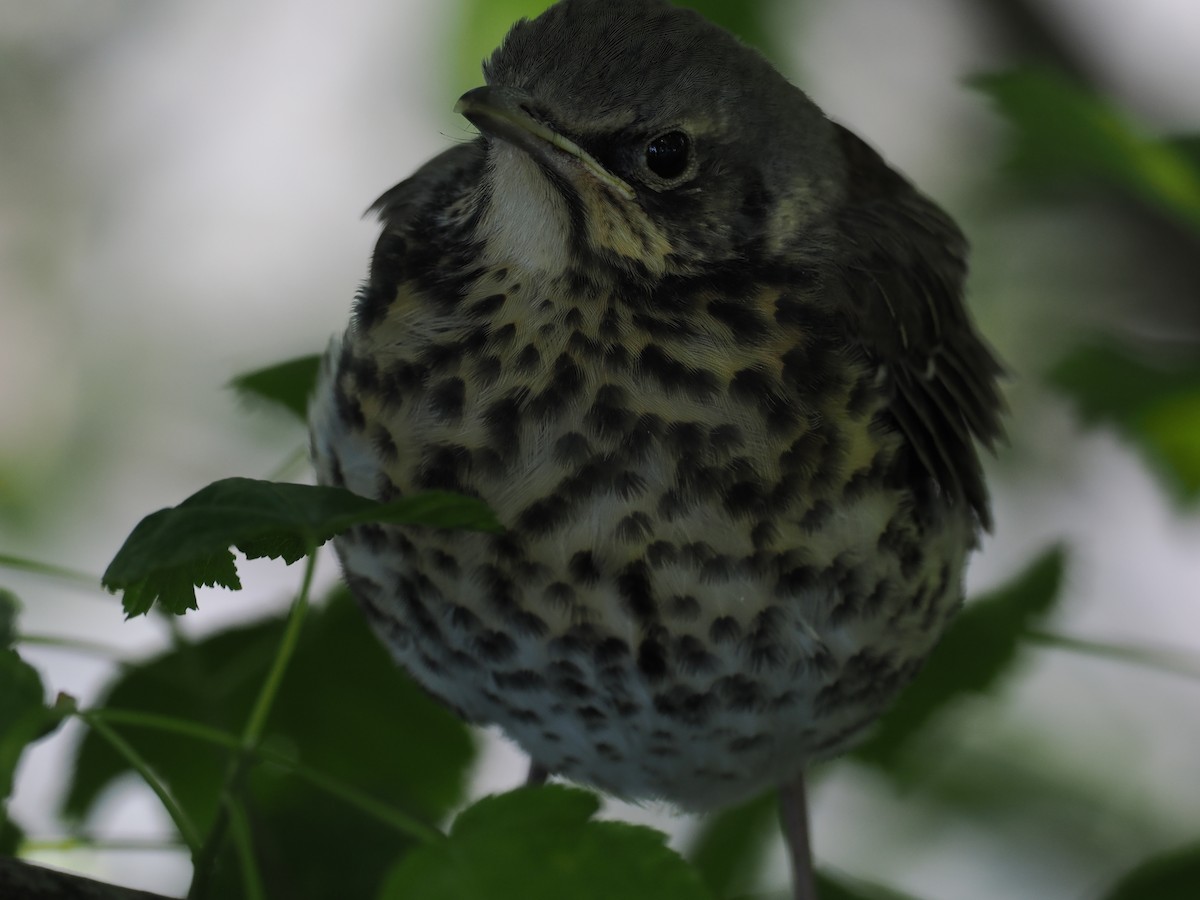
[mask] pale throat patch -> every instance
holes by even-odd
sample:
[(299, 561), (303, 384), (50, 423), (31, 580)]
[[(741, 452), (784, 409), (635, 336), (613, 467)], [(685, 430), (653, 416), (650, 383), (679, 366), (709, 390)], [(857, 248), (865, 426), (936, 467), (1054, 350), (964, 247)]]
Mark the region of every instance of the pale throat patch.
[(502, 141), (495, 141), (489, 149), (487, 162), (492, 188), (491, 201), (480, 222), (479, 233), (486, 241), (487, 264), (513, 266), (560, 275), (567, 266), (570, 221), (566, 204), (557, 190), (527, 153)]

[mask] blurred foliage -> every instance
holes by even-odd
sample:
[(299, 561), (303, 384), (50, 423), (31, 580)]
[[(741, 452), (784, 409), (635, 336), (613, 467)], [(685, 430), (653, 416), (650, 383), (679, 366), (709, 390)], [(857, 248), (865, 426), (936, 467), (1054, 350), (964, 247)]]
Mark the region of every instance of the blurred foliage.
[[(475, 751), (464, 724), (425, 695), (392, 662), (344, 591), (339, 591), (309, 617), (269, 720), (265, 744), (427, 822), (436, 823), (459, 801)], [(297, 900), (372, 896), (387, 868), (409, 843), (406, 836), (268, 763), (253, 768), (245, 788), (254, 838), (269, 896)], [(103, 702), (106, 707), (181, 718), (234, 734), (240, 732), (282, 637), (286, 620), (277, 618), (220, 633), (132, 666), (115, 681)], [(221, 797), (230, 752), (203, 744), (190, 735), (143, 727), (121, 727), (123, 736), (168, 784), (172, 793), (203, 831), (212, 823)], [(91, 731), (80, 745), (64, 802), (67, 814), (81, 818), (94, 808), (104, 789), (131, 767), (98, 733)], [(229, 848), (218, 861), (214, 897), (239, 896), (238, 867)]]
[(767, 842), (777, 829), (778, 809), (775, 794), (766, 794), (708, 818), (691, 842), (687, 855), (713, 894), (719, 898), (731, 897), (744, 891), (761, 869), (768, 849)]
[(322, 357), (313, 354), (286, 361), (237, 376), (229, 384), (239, 396), (251, 401), (257, 401), (282, 407), (300, 420), (304, 422), (309, 399), (315, 387)]
[(1085, 422), (1111, 424), (1136, 443), (1166, 477), (1166, 482), (1188, 500), (1200, 494), (1200, 354), (1188, 358), (1160, 345), (1154, 358), (1137, 358), (1133, 351), (1109, 342), (1080, 346), (1057, 364), (1050, 374), (1050, 383), (1070, 394)]
[(1050, 72), (1020, 71), (977, 76), (973, 84), (990, 96), (1016, 130), (1009, 164), (1017, 174), (1049, 184), (1074, 186), (1090, 182), (1122, 190), (1175, 216), (1191, 229), (1200, 230), (1200, 169), (1193, 155), (1171, 140), (1150, 137), (1124, 113), (1101, 98)]
[(856, 759), (877, 766), (892, 777), (905, 778), (906, 767), (902, 764), (908, 743), (933, 717), (967, 695), (982, 695), (994, 690), (1000, 680), (1013, 671), (1024, 632), (1048, 613), (1059, 596), (1064, 571), (1064, 551), (1056, 548), (1046, 553), (1008, 585), (987, 596), (972, 600), (951, 624), (920, 673), (865, 742), (850, 753)]
[[(432, 829), (460, 804), (475, 755), (469, 731), (399, 672), (341, 590), (309, 615), (270, 713), (262, 746), (245, 749), (254, 762), (236, 785), (227, 776), (242, 752), (208, 739), (194, 728), (216, 729), (237, 745), (290, 622), (281, 616), (193, 641), (179, 637), (169, 651), (122, 667), (98, 707), (198, 826), (209, 827), (231, 790), (246, 808), (252, 854), (268, 896), (317, 897), (625, 897), (734, 898), (753, 888), (777, 825), (774, 797), (762, 797), (710, 818), (699, 831), (684, 862), (650, 829), (594, 819), (599, 801), (584, 792), (552, 786), (486, 798), (458, 813), (448, 835), (420, 838), (318, 783), (320, 774)], [(1056, 608), (1067, 551), (1053, 547), (1005, 587), (969, 602), (912, 686), (847, 764), (866, 764), (928, 803), (957, 792), (953, 813), (970, 828), (988, 829), (1003, 797), (1036, 818), (1036, 802), (1057, 803), (1081, 819), (1095, 810), (1060, 773), (1027, 777), (1038, 761), (1003, 760), (1011, 769), (971, 756), (959, 782), (941, 785), (915, 777), (924, 760), (916, 752), (965, 699), (986, 705), (1032, 650), (1025, 639)], [(1044, 69), (980, 75), (974, 82), (1010, 123), (1007, 176), (1045, 200), (1105, 198), (1156, 212), (1187, 242), (1200, 233), (1200, 135), (1158, 136), (1090, 87)], [(144, 613), (157, 598), (177, 613), (194, 606), (197, 583), (239, 584), (230, 549), (293, 560), (346, 525), (390, 516), (434, 516), (430, 524), (490, 526), (479, 510), (448, 505), (383, 512), (314, 488), (231, 479), (213, 484), (176, 507), (149, 515), (114, 559), (105, 582), (126, 592), (127, 612)], [(1182, 497), (1200, 495), (1200, 359), (1194, 339), (1139, 355), (1128, 335), (1114, 334), (1067, 342), (1046, 383), (1071, 398), (1084, 422), (1110, 424), (1136, 443)], [(6, 796), (21, 752), (69, 713), (69, 704), (47, 705), (41, 678), (10, 646), (21, 641), (15, 597), (0, 589), (0, 786)], [(459, 91), (479, 84), (479, 60), (490, 54), (514, 19), (539, 13), (550, 0), (467, 0), (448, 59)], [(95, 811), (104, 791), (135, 768), (132, 758), (94, 729), (84, 737), (69, 775), (65, 807), (76, 826)], [(1104, 895), (1106, 900), (1191, 900), (1200, 881), (1200, 846), (1194, 843), (1136, 866)], [(303, 415), (320, 359), (310, 355), (248, 373), (232, 382), (237, 394)], [(696, 0), (692, 5), (769, 54), (774, 49), (766, 15), (771, 1)], [(246, 883), (234, 840), (216, 850), (212, 896), (240, 896)], [(838, 874), (822, 874), (822, 900), (885, 900), (901, 894)], [(0, 812), (0, 854), (18, 848), (21, 830)], [(1072, 835), (1058, 834), (1043, 851), (1070, 853)]]
[(704, 900), (711, 897), (697, 873), (665, 845), (665, 835), (650, 829), (620, 822), (592, 820), (601, 805), (598, 798), (590, 793), (553, 784), (485, 798), (457, 816), (448, 841), (424, 846), (409, 854), (390, 875), (379, 900), (493, 900), (507, 898), (526, 900), (611, 900)]
[(1200, 844), (1193, 845), (1153, 858), (1140, 865), (1120, 880), (1110, 893), (1105, 895), (1104, 900), (1194, 900), (1200, 891)]
[(16, 624), (21, 605), (15, 594), (5, 588), (0, 588), (0, 649), (8, 648), (14, 643), (16, 636)]
[(501, 529), (487, 506), (477, 500), (441, 492), (419, 493), (385, 504), (339, 488), (270, 482), (244, 478), (227, 478), (206, 486), (176, 506), (154, 512), (140, 521), (106, 569), (101, 583), (111, 591), (123, 591), (123, 606), (128, 616), (145, 615), (156, 602), (164, 610), (181, 615), (196, 607), (195, 587), (219, 586), (235, 590), (241, 589), (231, 545), (250, 559), (266, 557), (293, 563), (350, 527), (386, 523), (496, 531)]
[[(458, 51), (454, 56), (454, 69), (451, 81), (454, 90), (461, 93), (482, 83), (480, 68), (482, 61), (490, 57), (514, 22), (522, 18), (533, 18), (552, 4), (552, 0), (464, 0), (453, 42)], [(766, 23), (765, 13), (776, 0), (680, 0), (677, 5), (693, 8), (769, 56), (776, 50)]]

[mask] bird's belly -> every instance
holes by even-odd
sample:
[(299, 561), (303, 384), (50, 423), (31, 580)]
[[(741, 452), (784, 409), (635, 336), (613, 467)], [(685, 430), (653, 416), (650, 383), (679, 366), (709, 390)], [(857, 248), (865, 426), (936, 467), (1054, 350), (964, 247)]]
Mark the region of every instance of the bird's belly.
[[(382, 526), (356, 529), (336, 542), (350, 585), (380, 636), (412, 677), (471, 721), (497, 723), (547, 769), (630, 798), (661, 797), (693, 809), (725, 804), (787, 779), (810, 760), (837, 753), (861, 734), (920, 665), (958, 603), (970, 528), (953, 509), (915, 505), (912, 495), (890, 484), (880, 459), (846, 449), (868, 431), (801, 424), (769, 455), (766, 435), (755, 433), (744, 416), (710, 405), (672, 422), (634, 402), (619, 416), (623, 431), (608, 435), (587, 419), (603, 386), (587, 386), (591, 400), (547, 421), (492, 422), (492, 440), (473, 443), (463, 421), (474, 414), (487, 434), (489, 411), (464, 408), (455, 424), (420, 413), (401, 423), (410, 443), (390, 460), (378, 451), (369, 410), (364, 423), (347, 423), (327, 380), (314, 417), (314, 453), (322, 479), (370, 496), (429, 487), (456, 488), (482, 496), (509, 530), (502, 536)], [(820, 448), (842, 446), (840, 468)]]

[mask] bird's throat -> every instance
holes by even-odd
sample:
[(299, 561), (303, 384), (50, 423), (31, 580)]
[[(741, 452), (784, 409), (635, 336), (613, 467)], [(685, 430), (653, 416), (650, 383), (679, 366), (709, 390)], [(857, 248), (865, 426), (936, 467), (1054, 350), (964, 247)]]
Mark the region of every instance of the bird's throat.
[(569, 259), (569, 222), (567, 205), (560, 192), (537, 163), (524, 151), (502, 141), (494, 141), (489, 148), (486, 177), (490, 184), (487, 206), (478, 224), (478, 236), (484, 241), (488, 264), (542, 272), (557, 277), (567, 270)]

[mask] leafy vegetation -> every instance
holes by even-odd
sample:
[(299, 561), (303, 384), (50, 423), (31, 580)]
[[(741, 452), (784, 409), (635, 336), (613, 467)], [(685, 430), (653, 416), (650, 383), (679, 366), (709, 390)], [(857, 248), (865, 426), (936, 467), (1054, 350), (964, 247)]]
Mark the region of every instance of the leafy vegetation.
[[(39, 673), (23, 659), (20, 603), (0, 588), (0, 797), (8, 797), (22, 752), (72, 717), (88, 726), (66, 779), (65, 814), (78, 832), (109, 787), (131, 774), (146, 780), (168, 811), (196, 869), (190, 897), (397, 898), (747, 898), (767, 855), (777, 813), (769, 796), (709, 818), (681, 856), (653, 830), (594, 818), (600, 802), (590, 793), (556, 786), (516, 790), (461, 806), (476, 753), (470, 730), (408, 681), (369, 632), (342, 589), (316, 602), (311, 599), (315, 548), (347, 529), (379, 522), (497, 531), (499, 525), (485, 506), (466, 498), (434, 493), (383, 505), (336, 489), (227, 477), (140, 521), (102, 576), (104, 587), (121, 594), (127, 617), (161, 613), (167, 620), (197, 609), (196, 586), (241, 587), (236, 554), (305, 563), (290, 612), (195, 639), (176, 631), (173, 646), (150, 659), (124, 660), (101, 701), (85, 709), (65, 695), (50, 703)], [(1048, 203), (1123, 202), (1162, 218), (1173, 237), (1194, 250), (1200, 241), (1200, 140), (1193, 136), (1156, 136), (1094, 90), (1048, 71), (1024, 69), (974, 79), (1006, 119), (1011, 149), (1004, 179)], [(1060, 596), (1070, 548), (1054, 546), (1003, 587), (970, 601), (916, 681), (863, 746), (831, 766), (864, 766), (896, 786), (920, 793), (913, 773), (928, 761), (914, 749), (961, 703), (986, 701), (1046, 643), (1148, 666), (1159, 662), (1154, 653), (1044, 633)], [(1200, 363), (1194, 342), (1117, 334), (1083, 335), (1045, 374), (1045, 386), (1067, 398), (1086, 425), (1116, 428), (1145, 454), (1185, 505), (1200, 495)], [(1182, 835), (1179, 850), (1139, 862), (1103, 893), (1104, 900), (1191, 900), (1200, 881), (1200, 835)], [(307, 356), (238, 376), (232, 384), (241, 396), (281, 407), (302, 420), (320, 358)], [(474, 67), (516, 15), (537, 13), (538, 5), (474, 1), (459, 65)], [(696, 4), (751, 41), (764, 45), (770, 37), (760, 3), (712, 3)], [(905, 895), (839, 872), (822, 873), (823, 900), (894, 900)], [(0, 855), (19, 852), (25, 836), (0, 813)], [(53, 566), (3, 555), (0, 566), (61, 576)], [(1162, 668), (1185, 673), (1189, 666), (1163, 658)]]

